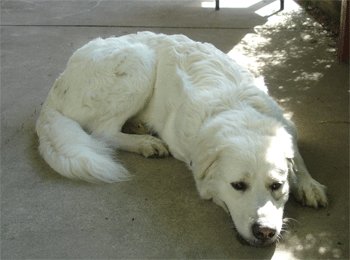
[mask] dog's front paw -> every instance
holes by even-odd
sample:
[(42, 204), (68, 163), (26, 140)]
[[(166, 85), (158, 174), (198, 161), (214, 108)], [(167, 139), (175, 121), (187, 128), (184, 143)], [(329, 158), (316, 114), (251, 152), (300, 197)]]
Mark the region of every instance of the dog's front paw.
[(147, 158), (150, 157), (165, 157), (169, 155), (169, 153), (168, 149), (166, 145), (163, 141), (158, 138), (151, 136), (145, 136), (140, 145), (139, 149), (139, 153), (143, 155), (143, 156)]
[(310, 177), (306, 177), (299, 180), (297, 186), (293, 189), (293, 193), (294, 197), (304, 205), (307, 206), (315, 207), (315, 208), (327, 206), (328, 202), (327, 203), (326, 187)]

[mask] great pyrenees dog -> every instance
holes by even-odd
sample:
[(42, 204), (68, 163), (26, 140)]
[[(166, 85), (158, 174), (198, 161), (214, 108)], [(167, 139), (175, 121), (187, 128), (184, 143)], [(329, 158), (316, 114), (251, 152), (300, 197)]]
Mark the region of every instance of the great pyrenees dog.
[(113, 150), (117, 149), (138, 153), (146, 157), (171, 155), (187, 164), (193, 174), (199, 194), (203, 199), (211, 199), (226, 210), (231, 216), (239, 235), (251, 245), (262, 246), (273, 243), (280, 235), (283, 224), (283, 210), (290, 192), (305, 205), (314, 207), (327, 206), (326, 188), (311, 177), (298, 150), (295, 127), (275, 101), (263, 89), (258, 87), (254, 78), (249, 72), (211, 44), (196, 42), (182, 35), (169, 35), (141, 32), (136, 34), (93, 40), (76, 51), (69, 60), (66, 69), (55, 82), (42, 108), (36, 127), (40, 142), (39, 149), (44, 159), (56, 171), (67, 178), (81, 179), (91, 182), (117, 182), (129, 179), (128, 171), (114, 159)]

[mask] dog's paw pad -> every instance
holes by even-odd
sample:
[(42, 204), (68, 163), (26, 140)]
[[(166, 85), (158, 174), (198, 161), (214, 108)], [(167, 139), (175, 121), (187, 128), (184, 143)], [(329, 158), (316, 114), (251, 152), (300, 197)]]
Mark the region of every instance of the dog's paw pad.
[(297, 187), (294, 191), (293, 193), (294, 197), (304, 205), (307, 206), (315, 207), (315, 208), (327, 206), (328, 202), (327, 203), (326, 187), (315, 180), (311, 178), (307, 178), (306, 180), (300, 181)]
[(152, 136), (148, 136), (143, 139), (139, 148), (139, 152), (146, 158), (151, 157), (165, 157), (169, 155), (169, 153), (168, 149), (166, 145), (163, 141), (158, 138)]

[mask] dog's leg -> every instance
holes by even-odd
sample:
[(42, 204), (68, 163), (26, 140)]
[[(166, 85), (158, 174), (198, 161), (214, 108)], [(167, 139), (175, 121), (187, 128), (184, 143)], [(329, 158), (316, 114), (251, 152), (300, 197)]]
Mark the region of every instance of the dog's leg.
[(165, 143), (160, 139), (156, 137), (149, 135), (144, 135), (128, 134), (120, 132), (114, 135), (114, 141), (116, 144), (117, 148), (126, 151), (138, 153), (146, 157), (165, 157), (169, 155), (168, 149)]
[[(149, 134), (144, 133), (144, 129), (139, 129), (137, 134), (126, 133), (122, 132), (122, 127), (128, 119), (133, 125), (141, 123), (141, 121), (134, 118), (130, 119), (127, 114), (123, 114), (123, 116), (113, 117), (106, 120), (101, 120), (96, 123), (94, 128), (90, 129), (91, 135), (100, 140), (106, 143), (113, 148), (136, 153), (140, 154), (146, 157), (164, 157), (170, 155), (166, 144), (160, 139)], [(133, 128), (137, 128), (135, 125)]]
[(160, 139), (156, 137), (146, 134), (139, 135), (137, 134), (129, 134), (121, 132), (116, 132), (112, 133), (107, 131), (107, 129), (102, 129), (104, 130), (99, 130), (93, 131), (92, 135), (98, 139), (102, 140), (114, 148), (143, 155), (145, 157), (165, 157), (169, 155), (169, 152), (166, 144)]
[(291, 189), (294, 197), (304, 205), (311, 206), (316, 208), (322, 206), (326, 206), (327, 204), (326, 187), (315, 180), (311, 176), (308, 171), (302, 158), (297, 148), (295, 150), (295, 156), (291, 162), (291, 171), (295, 174), (291, 177), (293, 178), (291, 186)]

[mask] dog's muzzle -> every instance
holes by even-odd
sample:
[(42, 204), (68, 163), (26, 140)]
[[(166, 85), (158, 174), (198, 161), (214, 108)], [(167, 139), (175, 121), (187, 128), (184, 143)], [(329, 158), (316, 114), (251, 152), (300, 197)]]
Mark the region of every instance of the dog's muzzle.
[(277, 232), (276, 229), (266, 226), (262, 225), (258, 223), (254, 223), (252, 226), (252, 232), (256, 240), (259, 241), (258, 244), (265, 245), (272, 243), (274, 241), (273, 237), (274, 238)]

